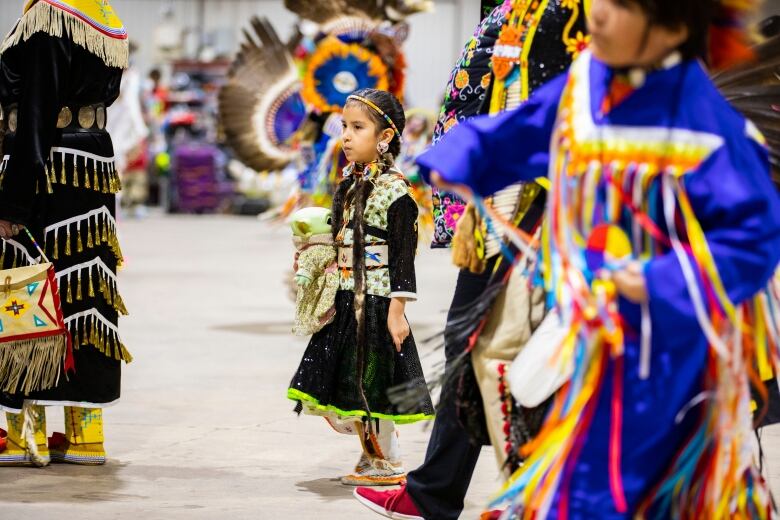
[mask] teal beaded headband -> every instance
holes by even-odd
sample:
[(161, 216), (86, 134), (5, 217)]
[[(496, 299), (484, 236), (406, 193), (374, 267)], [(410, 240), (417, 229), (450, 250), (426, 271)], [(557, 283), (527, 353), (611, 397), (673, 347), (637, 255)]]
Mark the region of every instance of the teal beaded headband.
[(378, 106), (374, 103), (368, 99), (360, 96), (355, 95), (351, 95), (346, 99), (359, 101), (363, 103), (371, 108), (382, 116), (392, 128), (399, 141), (402, 142), (402, 136), (395, 124), (389, 116)]

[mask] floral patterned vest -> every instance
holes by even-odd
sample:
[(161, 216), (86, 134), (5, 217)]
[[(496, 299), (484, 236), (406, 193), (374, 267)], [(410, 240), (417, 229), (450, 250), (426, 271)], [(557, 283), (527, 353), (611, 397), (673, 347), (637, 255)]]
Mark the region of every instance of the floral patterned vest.
[[(388, 224), (388, 212), (393, 203), (410, 193), (409, 187), (400, 171), (391, 168), (387, 173), (381, 175), (374, 182), (375, 186), (367, 200), (364, 215), (364, 228), (365, 242), (367, 250), (375, 246), (386, 246), (387, 242), (384, 237), (373, 236), (370, 228), (375, 228), (383, 232), (387, 232)], [(372, 269), (366, 269), (366, 286), (367, 294), (382, 297), (389, 297), (391, 293), (390, 275), (385, 258), (384, 266)], [(352, 269), (340, 268), (339, 287), (342, 290), (354, 291), (355, 282)], [(343, 242), (338, 246), (351, 248), (353, 244), (353, 231), (349, 226), (345, 231)], [(350, 223), (354, 218), (354, 206), (349, 211), (349, 217)]]

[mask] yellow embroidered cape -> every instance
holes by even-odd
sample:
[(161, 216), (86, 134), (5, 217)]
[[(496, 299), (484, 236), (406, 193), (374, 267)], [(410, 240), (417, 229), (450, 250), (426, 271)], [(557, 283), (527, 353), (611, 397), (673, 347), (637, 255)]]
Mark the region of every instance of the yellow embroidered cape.
[(68, 36), (76, 43), (103, 60), (106, 65), (112, 67), (127, 68), (129, 59), (129, 49), (127, 32), (122, 22), (112, 8), (108, 0), (28, 0), (24, 8), (24, 14), (0, 47), (0, 55), (8, 49), (28, 39), (38, 32), (44, 32), (56, 37)]

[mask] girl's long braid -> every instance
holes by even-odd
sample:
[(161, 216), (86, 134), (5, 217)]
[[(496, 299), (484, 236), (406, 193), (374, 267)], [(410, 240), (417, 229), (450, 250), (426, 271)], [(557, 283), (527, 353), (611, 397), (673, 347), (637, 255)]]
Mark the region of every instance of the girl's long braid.
[(354, 301), (353, 305), (356, 319), (357, 359), (357, 371), (359, 390), (367, 413), (368, 435), (374, 435), (370, 408), (364, 388), (363, 377), (365, 372), (367, 347), (366, 342), (366, 309), (365, 302), (367, 291), (366, 281), (365, 248), (364, 215), (368, 198), (373, 191), (375, 178), (384, 173), (391, 167), (392, 161), (388, 162), (386, 156), (377, 163), (378, 171), (372, 175), (368, 175), (368, 168), (356, 179), (351, 191), (353, 195), (352, 199), (354, 202), (353, 255)]

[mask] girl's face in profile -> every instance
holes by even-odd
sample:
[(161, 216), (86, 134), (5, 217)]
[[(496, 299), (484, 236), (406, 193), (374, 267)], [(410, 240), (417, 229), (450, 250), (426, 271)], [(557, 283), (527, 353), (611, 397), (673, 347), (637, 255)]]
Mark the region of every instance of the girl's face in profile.
[(588, 20), (588, 26), (592, 40), (590, 47), (595, 57), (610, 66), (618, 68), (635, 66), (648, 67), (659, 63), (688, 39), (688, 29), (684, 26), (672, 29), (663, 26), (651, 24), (647, 15), (640, 5), (642, 0), (593, 0)]
[(354, 103), (348, 103), (345, 108), (342, 115), (342, 143), (344, 153), (348, 161), (365, 164), (374, 161), (378, 158), (377, 146), (379, 139), (376, 125), (365, 109)]

